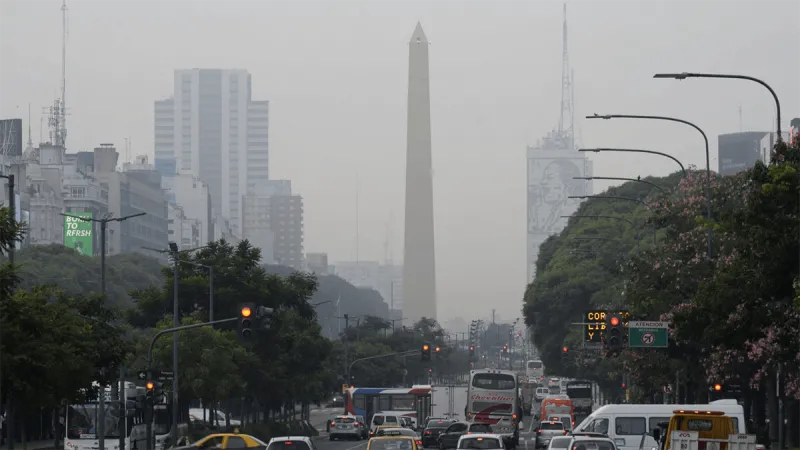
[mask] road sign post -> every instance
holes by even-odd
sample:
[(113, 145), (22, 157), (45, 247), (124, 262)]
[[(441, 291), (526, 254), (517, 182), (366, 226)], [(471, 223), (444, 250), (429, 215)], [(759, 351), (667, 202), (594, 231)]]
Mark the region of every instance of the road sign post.
[(633, 348), (664, 348), (668, 347), (668, 322), (634, 321), (629, 321), (629, 346)]

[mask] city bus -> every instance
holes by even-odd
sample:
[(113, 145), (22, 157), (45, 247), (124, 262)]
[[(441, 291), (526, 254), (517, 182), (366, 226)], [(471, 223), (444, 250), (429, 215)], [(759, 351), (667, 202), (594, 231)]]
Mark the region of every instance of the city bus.
[(540, 383), (544, 381), (544, 367), (542, 361), (537, 359), (527, 361), (526, 366), (526, 374), (527, 380), (531, 382)]
[(468, 388), (467, 413), (467, 421), (490, 424), (494, 434), (501, 435), (508, 448), (516, 448), (519, 442), (519, 429), (521, 417), (521, 401), (519, 393), (519, 384), (516, 374), (512, 371), (492, 369), (471, 370)]
[(344, 406), (344, 414), (362, 415), (369, 424), (373, 415), (377, 413), (390, 413), (410, 417), (415, 425), (424, 426), (423, 422), (431, 413), (431, 385), (415, 385), (410, 388), (367, 388), (351, 387), (345, 391)]
[(584, 417), (591, 414), (593, 406), (593, 387), (591, 381), (581, 380), (574, 380), (568, 382), (566, 386), (566, 395), (572, 400), (574, 407), (576, 416)]

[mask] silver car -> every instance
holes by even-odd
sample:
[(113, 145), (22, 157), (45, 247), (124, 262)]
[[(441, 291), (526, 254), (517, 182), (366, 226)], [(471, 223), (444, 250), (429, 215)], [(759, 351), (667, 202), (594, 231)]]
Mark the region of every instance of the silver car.
[(334, 419), (329, 434), (329, 439), (332, 441), (338, 438), (353, 438), (361, 441), (363, 434), (363, 430), (356, 418), (352, 416), (339, 416)]

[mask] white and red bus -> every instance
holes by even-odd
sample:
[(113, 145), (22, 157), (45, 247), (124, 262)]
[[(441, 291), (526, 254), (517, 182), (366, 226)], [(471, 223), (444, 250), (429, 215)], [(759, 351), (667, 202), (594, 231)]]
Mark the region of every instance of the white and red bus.
[(369, 424), (373, 415), (377, 413), (388, 413), (410, 417), (415, 423), (424, 425), (423, 421), (430, 415), (431, 407), (431, 385), (415, 385), (410, 388), (368, 388), (352, 387), (346, 390), (344, 400), (345, 414), (362, 415)]
[(511, 371), (492, 369), (471, 370), (468, 388), (468, 395), (466, 416), (469, 421), (490, 424), (493, 434), (501, 435), (508, 447), (515, 448), (519, 441), (519, 432), (521, 413), (521, 403), (517, 375)]

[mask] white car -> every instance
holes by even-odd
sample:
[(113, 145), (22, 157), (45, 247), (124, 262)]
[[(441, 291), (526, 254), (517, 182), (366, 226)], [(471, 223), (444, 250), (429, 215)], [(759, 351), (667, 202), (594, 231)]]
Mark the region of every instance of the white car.
[(467, 434), (460, 437), (457, 444), (457, 449), (472, 450), (491, 450), (504, 449), (506, 448), (501, 437), (495, 434), (481, 433), (474, 434)]
[(277, 437), (271, 439), (267, 445), (265, 450), (317, 450), (313, 442), (309, 437), (287, 436)]

